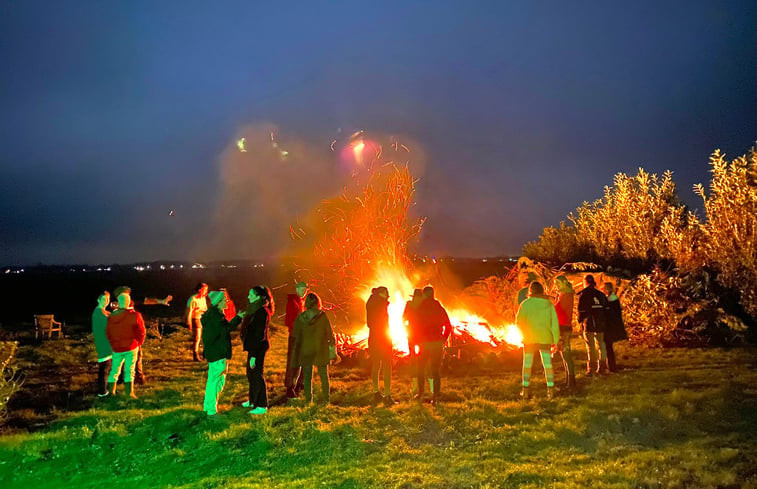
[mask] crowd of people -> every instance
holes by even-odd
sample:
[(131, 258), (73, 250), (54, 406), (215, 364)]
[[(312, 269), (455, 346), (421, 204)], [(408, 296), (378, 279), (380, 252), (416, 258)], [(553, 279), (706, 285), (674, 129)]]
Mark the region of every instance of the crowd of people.
[[(613, 343), (627, 338), (619, 302), (612, 283), (604, 283), (604, 294), (597, 289), (593, 275), (585, 275), (585, 288), (576, 294), (569, 280), (563, 274), (555, 279), (555, 293), (549, 296), (535, 275), (529, 274), (517, 296), (516, 323), (523, 336), (522, 398), (529, 398), (531, 370), (537, 352), (545, 372), (548, 399), (555, 396), (552, 356), (560, 354), (566, 373), (565, 387), (568, 392), (576, 388), (576, 374), (571, 345), (575, 299), (578, 295), (578, 319), (587, 350), (587, 376), (617, 371)], [(268, 286), (255, 286), (249, 290), (247, 308), (237, 312), (225, 289), (211, 291), (207, 284), (199, 283), (187, 303), (186, 323), (192, 337), (191, 346), (194, 361), (207, 361), (208, 369), (203, 409), (210, 416), (217, 415), (219, 398), (224, 388), (228, 364), (232, 357), (231, 333), (238, 329), (246, 357), (246, 371), (249, 387), (247, 400), (241, 405), (254, 415), (265, 414), (269, 407), (264, 370), (269, 343), (269, 328), (275, 309), (274, 299)], [(287, 399), (297, 399), (302, 393), (307, 404), (314, 401), (312, 380), (315, 367), (321, 382), (320, 401), (329, 403), (329, 365), (338, 359), (334, 332), (321, 300), (304, 282), (297, 282), (294, 294), (288, 294), (284, 321), (288, 332), (287, 357), (284, 384)], [(92, 328), (98, 360), (98, 396), (115, 395), (121, 374), (127, 395), (136, 399), (135, 385), (146, 382), (141, 362), (141, 350), (146, 334), (143, 316), (135, 310), (130, 287), (119, 287), (113, 292), (117, 303), (111, 303), (108, 291), (101, 294), (92, 315)], [(441, 388), (441, 367), (445, 344), (453, 330), (446, 310), (435, 297), (434, 288), (416, 289), (404, 308), (403, 319), (407, 333), (411, 370), (413, 374), (412, 393), (415, 400), (424, 403), (426, 380), (430, 388), (429, 403), (439, 403)], [(382, 285), (373, 289), (365, 305), (374, 404), (395, 405), (391, 388), (393, 349), (389, 320), (389, 289)], [(147, 298), (141, 303), (169, 305), (172, 297), (162, 299)]]
[(608, 281), (604, 285), (604, 293), (597, 290), (595, 278), (590, 273), (584, 277), (584, 288), (576, 294), (567, 276), (561, 275), (555, 278), (556, 293), (552, 296), (546, 295), (544, 286), (533, 273), (527, 275), (524, 286), (517, 295), (518, 304), (516, 318), (516, 324), (523, 335), (523, 364), (521, 397), (530, 398), (530, 376), (535, 353), (539, 353), (545, 373), (548, 399), (554, 397), (554, 374), (552, 366), (552, 355), (560, 353), (566, 374), (565, 389), (569, 392), (576, 388), (576, 370), (571, 345), (575, 296), (578, 295), (577, 318), (586, 347), (587, 357), (586, 376), (592, 376), (618, 371), (613, 343), (627, 339), (619, 298), (615, 293), (614, 283)]

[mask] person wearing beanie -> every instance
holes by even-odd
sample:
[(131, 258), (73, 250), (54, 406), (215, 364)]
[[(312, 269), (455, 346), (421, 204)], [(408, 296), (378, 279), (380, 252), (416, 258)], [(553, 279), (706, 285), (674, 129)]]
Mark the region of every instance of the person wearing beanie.
[(589, 274), (584, 277), (585, 287), (579, 292), (578, 311), (578, 320), (582, 327), (583, 336), (588, 354), (586, 375), (590, 376), (605, 372), (606, 368), (605, 362), (607, 356), (604, 338), (608, 305), (607, 296), (596, 289), (596, 283), (594, 277)]
[[(396, 404), (391, 395), (392, 356), (393, 346), (390, 332), (388, 308), (389, 304), (389, 291), (384, 285), (373, 289), (371, 294), (366, 303), (366, 324), (369, 330), (368, 345), (371, 364), (371, 375), (374, 395), (373, 400), (374, 405), (382, 402), (388, 406)], [(379, 371), (383, 369), (383, 379), (384, 395), (379, 390)]]
[(544, 293), (543, 285), (537, 281), (533, 281), (529, 287), (529, 297), (521, 304), (516, 316), (516, 323), (523, 336), (523, 361), (521, 397), (525, 399), (529, 398), (530, 378), (535, 353), (539, 352), (544, 369), (547, 385), (547, 398), (552, 399), (554, 395), (554, 375), (551, 360), (551, 352), (559, 341), (560, 337), (559, 323), (554, 305)]
[(206, 299), (209, 304), (201, 318), (202, 341), (204, 349), (204, 355), (208, 363), (208, 370), (203, 409), (209, 417), (218, 413), (218, 399), (224, 387), (228, 361), (232, 359), (232, 350), (230, 332), (237, 328), (245, 314), (242, 310), (231, 321), (227, 320), (224, 313), (230, 300), (225, 290), (209, 292)]
[(305, 309), (304, 304), (304, 299), (308, 292), (308, 285), (304, 282), (297, 282), (295, 289), (297, 294), (288, 294), (286, 307), (285, 322), (288, 330), (287, 359), (284, 381), (286, 392), (286, 397), (289, 399), (297, 398), (304, 388), (302, 372), (301, 367), (295, 365), (295, 360), (293, 357), (295, 339), (293, 333), (294, 323), (298, 315), (302, 313)]
[(138, 351), (145, 339), (146, 332), (142, 315), (130, 307), (131, 303), (130, 294), (124, 292), (117, 296), (119, 308), (108, 317), (106, 329), (106, 334), (113, 352), (111, 369), (108, 379), (108, 389), (111, 394), (116, 395), (116, 382), (121, 371), (124, 366), (124, 383), (128, 396), (137, 399), (133, 381)]
[(410, 366), (410, 370), (412, 372), (412, 385), (411, 392), (413, 396), (417, 394), (418, 390), (418, 379), (416, 375), (421, 338), (420, 330), (418, 322), (418, 310), (423, 300), (422, 289), (414, 289), (411, 300), (407, 302), (403, 314), (403, 320), (407, 333), (409, 354)]

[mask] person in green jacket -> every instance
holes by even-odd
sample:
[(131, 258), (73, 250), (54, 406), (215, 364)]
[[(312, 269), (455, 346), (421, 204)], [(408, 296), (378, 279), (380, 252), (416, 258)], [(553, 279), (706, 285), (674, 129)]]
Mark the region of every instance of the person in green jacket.
[(321, 298), (316, 294), (311, 292), (305, 298), (305, 311), (298, 315), (294, 325), (293, 332), (295, 339), (295, 345), (293, 351), (293, 365), (302, 367), (306, 403), (311, 403), (313, 399), (312, 386), (313, 367), (317, 366), (321, 382), (323, 401), (329, 403), (329, 388), (328, 365), (332, 359), (336, 359), (335, 340), (333, 330), (329, 320), (322, 308)]
[(232, 358), (232, 352), (230, 332), (237, 328), (245, 314), (242, 310), (230, 321), (226, 320), (224, 313), (229, 299), (225, 290), (210, 292), (207, 296), (208, 307), (205, 313), (201, 316), (202, 328), (202, 338), (205, 358), (208, 362), (208, 371), (203, 408), (208, 416), (216, 415), (218, 411), (218, 399), (224, 387), (227, 365), (227, 361)]
[(551, 360), (551, 352), (556, 350), (556, 346), (560, 338), (559, 324), (555, 308), (550, 299), (544, 293), (544, 287), (539, 281), (533, 281), (529, 288), (529, 297), (521, 304), (516, 316), (516, 323), (522, 334), (524, 347), (521, 396), (525, 399), (529, 397), (530, 378), (534, 355), (538, 350), (545, 372), (547, 387), (547, 397), (551, 400), (554, 396), (554, 375)]
[(110, 302), (110, 296), (109, 292), (105, 291), (98, 296), (97, 306), (92, 313), (92, 331), (97, 355), (98, 369), (97, 391), (99, 397), (105, 397), (109, 395), (106, 383), (108, 374), (110, 372), (112, 361), (112, 350), (106, 334), (106, 329), (108, 318), (111, 315), (107, 308)]

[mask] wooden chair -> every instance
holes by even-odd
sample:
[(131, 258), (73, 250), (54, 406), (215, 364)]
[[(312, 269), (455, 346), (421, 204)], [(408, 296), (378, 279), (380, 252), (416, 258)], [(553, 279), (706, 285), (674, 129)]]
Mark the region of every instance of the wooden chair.
[(59, 339), (62, 335), (62, 326), (66, 323), (53, 320), (55, 315), (34, 315), (35, 335), (36, 340), (41, 332), (42, 335), (47, 334), (48, 338), (51, 338), (53, 332), (57, 332)]

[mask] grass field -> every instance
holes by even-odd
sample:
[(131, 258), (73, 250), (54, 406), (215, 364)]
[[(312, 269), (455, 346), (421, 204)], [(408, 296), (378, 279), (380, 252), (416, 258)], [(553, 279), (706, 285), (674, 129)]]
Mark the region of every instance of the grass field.
[[(395, 392), (400, 404), (392, 408), (370, 407), (371, 388), (365, 368), (341, 366), (332, 369), (332, 405), (322, 406), (275, 406), (264, 416), (254, 418), (238, 405), (244, 398), (247, 386), (238, 339), (222, 402), (223, 413), (209, 420), (201, 409), (206, 366), (190, 361), (187, 332), (179, 330), (162, 339), (150, 338), (146, 344), (146, 370), (151, 382), (139, 391), (140, 399), (133, 402), (123, 397), (101, 400), (92, 395), (96, 371), (93, 349), (86, 338), (48, 341), (20, 348), (19, 363), (27, 373), (27, 383), (12, 404), (13, 411), (0, 438), (0, 488), (109, 487), (158, 488), (340, 487), (453, 488), (543, 487), (566, 488), (757, 488), (757, 356), (752, 348), (693, 350), (632, 350), (622, 344), (617, 347), (624, 372), (596, 378), (579, 377), (580, 394), (547, 402), (541, 369), (535, 369), (535, 399), (525, 402), (517, 399), (519, 376), (516, 358), (494, 359), (476, 365), (462, 364), (446, 373), (444, 402), (435, 407), (410, 402), (408, 373), (401, 369), (395, 372)], [(267, 363), (269, 385), (272, 395), (281, 393), (285, 336), (276, 332)], [(575, 341), (581, 360), (584, 349)]]

